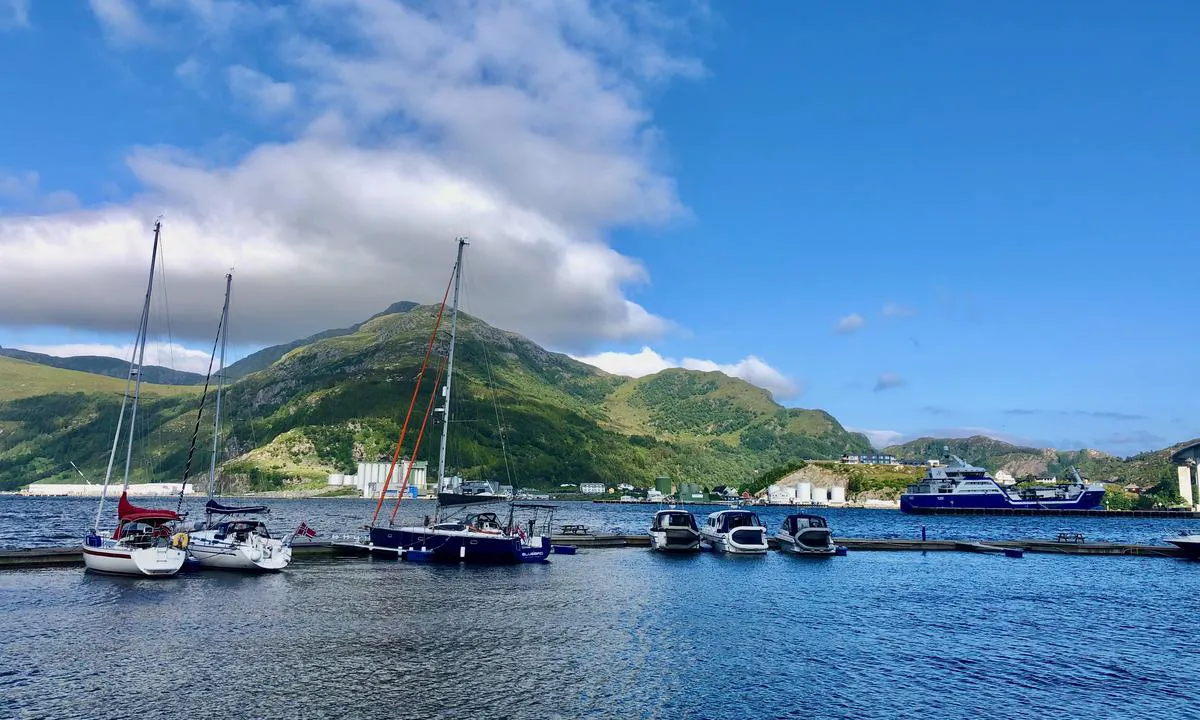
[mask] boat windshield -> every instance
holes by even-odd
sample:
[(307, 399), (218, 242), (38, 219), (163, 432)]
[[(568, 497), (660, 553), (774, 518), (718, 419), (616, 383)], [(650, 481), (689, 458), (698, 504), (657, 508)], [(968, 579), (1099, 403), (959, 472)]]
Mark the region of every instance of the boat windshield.
[(739, 513), (728, 513), (723, 516), (720, 530), (727, 531), (740, 527), (749, 527), (762, 526), (756, 514), (747, 512), (741, 512)]
[(658, 515), (656, 519), (659, 528), (686, 528), (695, 529), (696, 525), (693, 516), (689, 513), (683, 513), (675, 512), (673, 513), (663, 513)]

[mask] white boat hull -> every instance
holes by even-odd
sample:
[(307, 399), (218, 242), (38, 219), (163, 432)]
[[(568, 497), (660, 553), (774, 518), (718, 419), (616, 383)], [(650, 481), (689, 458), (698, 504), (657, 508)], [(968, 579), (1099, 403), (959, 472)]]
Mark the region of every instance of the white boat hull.
[(678, 530), (664, 531), (650, 530), (649, 534), (651, 548), (656, 551), (669, 552), (684, 552), (695, 551), (700, 548), (700, 536), (698, 532), (685, 533)]
[(766, 539), (766, 528), (760, 527), (742, 526), (728, 532), (711, 532), (708, 527), (701, 528), (702, 541), (714, 551), (731, 554), (752, 555), (766, 555), (769, 549)]
[(104, 540), (99, 547), (83, 546), (83, 555), (86, 568), (91, 571), (110, 574), (159, 577), (173, 576), (180, 571), (187, 556), (185, 551), (172, 547), (155, 547), (144, 549), (133, 549), (111, 540)]
[(278, 539), (253, 536), (242, 542), (227, 539), (219, 540), (215, 538), (216, 531), (203, 530), (191, 532), (187, 553), (205, 569), (238, 570), (256, 572), (277, 572), (288, 566), (291, 561), (291, 548)]

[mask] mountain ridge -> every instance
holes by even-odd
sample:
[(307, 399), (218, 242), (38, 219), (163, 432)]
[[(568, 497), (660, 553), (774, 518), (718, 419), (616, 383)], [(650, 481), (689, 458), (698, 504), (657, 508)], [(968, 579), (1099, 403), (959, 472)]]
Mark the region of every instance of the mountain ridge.
[[(770, 467), (794, 460), (870, 451), (865, 435), (849, 432), (825, 411), (781, 407), (762, 389), (726, 374), (674, 369), (635, 379), (607, 373), (460, 311), (452, 419), (456, 423), (447, 452), (453, 472), (505, 481), (514, 467), (520, 483), (538, 487), (590, 480), (646, 486), (659, 474), (706, 485), (739, 484)], [(268, 348), (243, 359), (226, 393), (222, 460), (227, 475), (243, 489), (273, 489), (298, 482), (320, 483), (328, 471), (352, 472), (356, 462), (391, 457), (438, 307), (402, 301), (360, 323)], [(93, 476), (102, 470), (120, 398), (112, 393), (48, 392), (0, 404), (0, 488), (13, 488), (34, 479), (68, 478), (67, 455)], [(134, 470), (135, 480), (180, 478), (185, 460), (199, 392), (149, 400), (138, 425), (155, 438), (150, 459)], [(420, 457), (431, 451), (441, 427), (431, 420)], [(200, 445), (212, 441), (206, 420), (201, 426)], [(434, 369), (425, 378), (420, 396), (425, 403)], [(498, 417), (505, 428), (503, 440), (493, 427)], [(509, 449), (507, 464), (500, 453), (502, 439)]]

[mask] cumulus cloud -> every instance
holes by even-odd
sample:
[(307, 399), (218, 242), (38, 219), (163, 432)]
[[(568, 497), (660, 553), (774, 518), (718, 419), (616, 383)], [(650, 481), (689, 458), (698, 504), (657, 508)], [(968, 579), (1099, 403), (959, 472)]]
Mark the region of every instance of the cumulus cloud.
[(853, 314), (840, 318), (835, 327), (835, 332), (839, 334), (847, 334), (855, 332), (865, 326), (866, 321), (858, 312)]
[(127, 0), (88, 0), (92, 11), (108, 38), (115, 43), (122, 44), (149, 38), (151, 34), (149, 28), (143, 20), (135, 4)]
[(288, 83), (275, 81), (265, 74), (241, 65), (233, 65), (228, 68), (227, 73), (230, 91), (237, 98), (250, 104), (254, 111), (264, 116), (275, 116), (291, 108), (295, 101), (296, 94), (294, 86)]
[[(176, 337), (205, 340), (226, 267), (235, 266), (235, 326), (248, 344), (278, 342), (363, 319), (398, 299), (431, 301), (439, 297), (453, 258), (455, 235), (471, 236), (467, 265), (476, 316), (557, 347), (583, 353), (603, 341), (654, 338), (670, 324), (627, 298), (625, 288), (648, 279), (641, 264), (606, 245), (605, 233), (615, 226), (668, 221), (685, 214), (672, 180), (656, 169), (657, 135), (642, 95), (649, 84), (700, 72), (699, 64), (671, 52), (672, 22), (653, 22), (653, 12), (577, 3), (475, 2), (409, 5), (388, 0), (326, 0), (307, 4), (275, 52), (288, 66), (276, 81), (249, 67), (229, 78), (299, 131), (289, 140), (256, 146), (234, 162), (218, 162), (174, 148), (137, 148), (126, 159), (143, 192), (123, 204), (46, 216), (0, 216), (0, 325), (84, 327), (93, 330), (125, 330), (145, 272), (153, 218), (165, 209), (164, 248)], [(98, 15), (115, 28), (155, 21), (149, 8), (141, 17), (127, 3), (92, 1)]]
[(878, 430), (846, 427), (851, 432), (857, 432), (866, 436), (868, 440), (875, 449), (879, 449), (904, 442), (905, 434), (898, 431), (882, 429)]
[[(176, 343), (162, 343), (151, 340), (146, 343), (145, 364), (204, 374), (208, 372), (210, 356), (208, 352), (188, 348)], [(22, 350), (60, 357), (99, 356), (130, 359), (134, 350), (133, 344), (122, 345), (99, 343), (66, 343), (62, 344), (23, 344), (18, 347)]]
[(575, 359), (614, 374), (632, 377), (640, 377), (675, 367), (704, 371), (718, 371), (730, 376), (739, 378), (769, 391), (776, 399), (785, 399), (797, 396), (801, 389), (799, 384), (757, 357), (752, 355), (736, 363), (724, 364), (705, 359), (687, 358), (680, 360), (665, 357), (648, 347), (644, 347), (637, 353), (605, 352), (589, 356), (575, 356)]
[(886, 317), (907, 317), (915, 315), (915, 310), (908, 306), (892, 302), (886, 302), (882, 309), (882, 314)]
[(877, 380), (873, 390), (877, 392), (900, 387), (907, 383), (902, 377), (893, 373), (883, 373)]

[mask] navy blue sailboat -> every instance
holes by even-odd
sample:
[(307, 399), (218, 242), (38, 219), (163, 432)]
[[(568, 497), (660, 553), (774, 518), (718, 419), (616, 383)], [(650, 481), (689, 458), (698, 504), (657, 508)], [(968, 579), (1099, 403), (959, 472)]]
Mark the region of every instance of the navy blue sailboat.
[[(555, 506), (514, 502), (509, 496), (487, 491), (464, 492), (464, 484), (460, 478), (446, 476), (446, 453), (450, 419), (450, 405), (455, 353), (459, 294), (465, 238), (459, 238), (453, 281), (453, 303), (450, 324), (450, 337), (442, 408), (442, 427), (438, 463), (438, 491), (435, 515), (422, 526), (393, 526), (374, 523), (368, 526), (371, 547), (395, 551), (410, 559), (487, 564), (508, 564), (545, 561), (551, 551), (550, 525)], [(493, 511), (472, 511), (486, 504), (504, 505), (500, 513)], [(515, 517), (518, 510), (533, 517), (520, 521)]]

